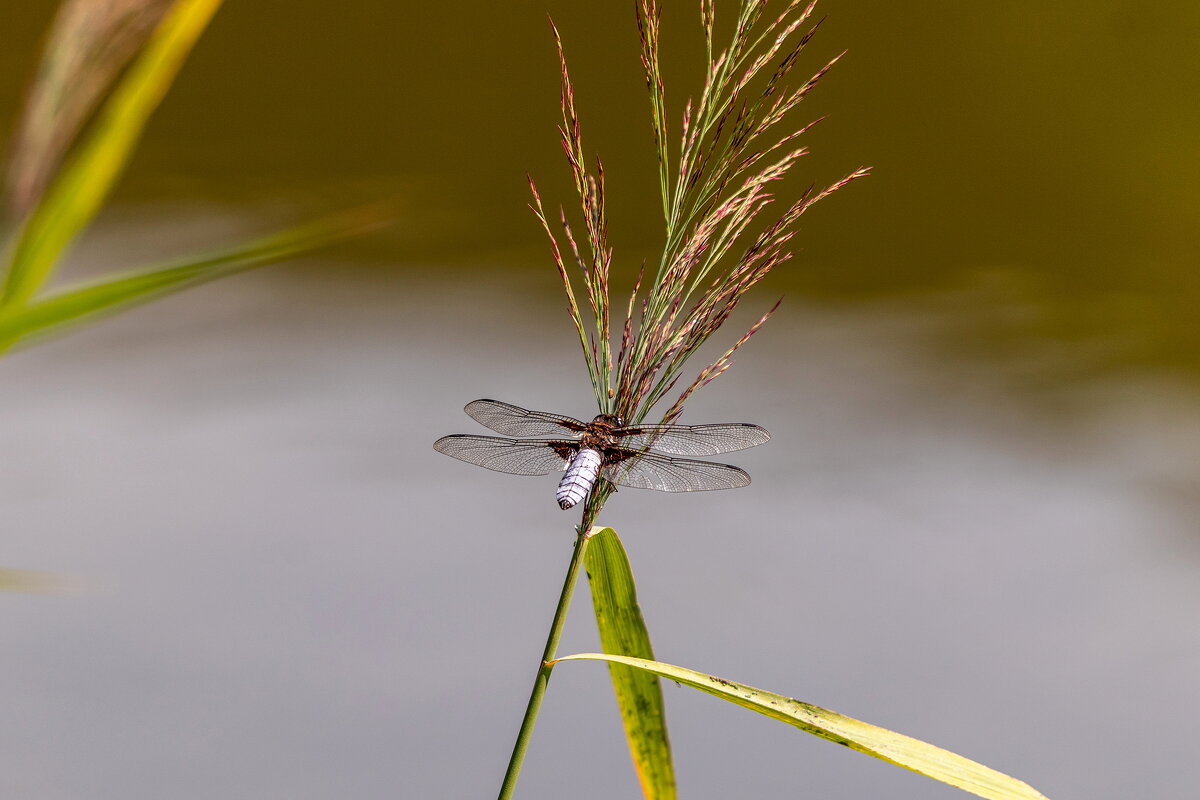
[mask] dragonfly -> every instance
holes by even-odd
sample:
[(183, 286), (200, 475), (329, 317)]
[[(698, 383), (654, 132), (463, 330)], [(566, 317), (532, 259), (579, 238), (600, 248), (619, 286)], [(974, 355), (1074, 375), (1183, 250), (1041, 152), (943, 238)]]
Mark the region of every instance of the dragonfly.
[(584, 500), (600, 477), (618, 486), (676, 492), (728, 489), (749, 485), (750, 475), (736, 466), (690, 458), (739, 451), (766, 443), (771, 435), (759, 425), (740, 423), (688, 425), (664, 424), (627, 424), (613, 414), (599, 414), (589, 423), (564, 415), (529, 410), (492, 399), (480, 399), (467, 404), (463, 410), (479, 423), (504, 437), (458, 434), (443, 437), (434, 442), (434, 449), (455, 459), (496, 471), (520, 475), (541, 475), (563, 471), (556, 498), (561, 509), (569, 509)]

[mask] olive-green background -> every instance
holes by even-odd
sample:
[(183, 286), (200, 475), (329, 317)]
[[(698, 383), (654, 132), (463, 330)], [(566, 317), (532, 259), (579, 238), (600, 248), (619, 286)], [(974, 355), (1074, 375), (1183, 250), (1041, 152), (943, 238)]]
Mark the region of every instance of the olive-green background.
[[(659, 205), (631, 3), (226, 2), (156, 115), (112, 203), (67, 259), (69, 275), (104, 273), (222, 244), (289, 218), (387, 197), (399, 203), (398, 224), (372, 239), (206, 286), (8, 356), (0, 366), (0, 564), (63, 575), (73, 593), (3, 596), (6, 651), (0, 662), (0, 794), (42, 800), (488, 797), (499, 784), (570, 548), (573, 521), (553, 503), (554, 481), (486, 473), (433, 452), (438, 435), (482, 431), (459, 410), (478, 396), (587, 417), (592, 398), (540, 231), (526, 208), (528, 171), (551, 203), (570, 195), (555, 130), (559, 84), (546, 11), (559, 23), (575, 77), (586, 145), (605, 160), (619, 287), (657, 247)], [(1192, 751), (1200, 732), (1197, 521), (1200, 517), (1196, 234), (1200, 5), (1189, 3), (821, 2), (826, 20), (800, 69), (849, 51), (797, 115), (797, 123), (826, 114), (786, 194), (870, 164), (875, 173), (818, 205), (804, 220), (798, 256), (750, 298), (742, 323), (782, 293), (787, 301), (725, 376), (690, 401), (684, 422), (759, 422), (773, 441), (730, 458), (755, 478), (744, 490), (681, 495), (621, 490), (603, 513), (627, 543), (658, 657), (814, 702), (942, 745), (1027, 780), (1053, 799), (1193, 797), (1200, 778)], [(664, 686), (683, 797), (960, 798), (961, 793), (671, 685)], [(517, 794), (525, 798), (638, 796), (603, 667), (557, 669)], [(0, 13), (0, 134), (10, 130), (54, 4), (10, 1)], [(672, 112), (697, 87), (700, 49), (695, 3), (668, 1), (663, 25)], [(564, 652), (598, 647), (585, 598), (568, 619)]]
[[(1200, 297), (1194, 221), (1200, 209), (1196, 43), (1200, 30), (1200, 7), (1190, 3), (891, 3), (826, 0), (817, 12), (828, 17), (804, 64), (810, 69), (842, 49), (850, 51), (796, 117), (831, 117), (806, 138), (814, 154), (801, 167), (800, 182), (829, 180), (862, 163), (875, 166), (875, 177), (814, 212), (802, 236), (803, 255), (773, 284), (780, 289), (858, 297), (931, 288), (970, 289), (984, 349), (1086, 338), (1093, 344), (1088, 367), (1127, 364), (1197, 368), (1199, 339), (1194, 310)], [(554, 131), (557, 86), (546, 11), (561, 25), (578, 86), (587, 144), (607, 161), (617, 257), (634, 266), (652, 249), (659, 231), (649, 134), (630, 3), (478, 3), (454, 6), (350, 0), (340, 3), (231, 3), (222, 10), (155, 120), (117, 200), (129, 202), (197, 195), (240, 201), (269, 197), (400, 198), (405, 213), (385, 255), (394, 266), (502, 255), (520, 269), (545, 270), (544, 253), (524, 205), (526, 170), (550, 189), (565, 188)], [(36, 1), (6, 8), (1, 92), (4, 121), (10, 118), (53, 4)], [(682, 97), (697, 91), (699, 37), (692, 3), (668, 3), (665, 14), (667, 75), (675, 122)], [(1017, 320), (996, 310), (1014, 302), (1026, 311)]]

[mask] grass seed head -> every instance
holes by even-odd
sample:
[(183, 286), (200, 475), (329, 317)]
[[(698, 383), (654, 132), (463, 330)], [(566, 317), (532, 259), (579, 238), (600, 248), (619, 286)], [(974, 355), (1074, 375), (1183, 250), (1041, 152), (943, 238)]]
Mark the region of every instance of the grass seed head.
[[(817, 2), (791, 1), (775, 18), (765, 17), (768, 0), (741, 0), (728, 45), (717, 50), (715, 0), (700, 0), (700, 19), (706, 45), (706, 79), (699, 98), (683, 103), (677, 153), (673, 152), (667, 133), (665, 86), (660, 68), (660, 9), (656, 0), (637, 0), (637, 23), (645, 81), (651, 103), (651, 125), (657, 154), (666, 236), (657, 265), (647, 272), (644, 261), (625, 308), (615, 360), (611, 351), (609, 277), (613, 256), (608, 240), (603, 166), (598, 158), (589, 170), (561, 35), (551, 22), (560, 63), (561, 141), (576, 187), (584, 237), (577, 241), (565, 211), (560, 211), (561, 230), (578, 269), (567, 271), (558, 239), (547, 223), (533, 180), (533, 209), (548, 237), (601, 413), (615, 413), (631, 423), (641, 421), (679, 384), (686, 362), (729, 320), (745, 294), (792, 255), (790, 248), (799, 218), (813, 204), (870, 171), (864, 167), (819, 190), (812, 187), (774, 219), (762, 221), (775, 199), (769, 185), (786, 177), (808, 149), (792, 143), (820, 119), (788, 129), (787, 118), (841, 56), (834, 57), (797, 88), (787, 88), (788, 79), (821, 22), (810, 23)], [(780, 305), (778, 301), (718, 358), (703, 368), (667, 408), (663, 421), (677, 419), (689, 397), (730, 368), (733, 354), (755, 334)], [(582, 281), (587, 313), (577, 300), (577, 283)]]

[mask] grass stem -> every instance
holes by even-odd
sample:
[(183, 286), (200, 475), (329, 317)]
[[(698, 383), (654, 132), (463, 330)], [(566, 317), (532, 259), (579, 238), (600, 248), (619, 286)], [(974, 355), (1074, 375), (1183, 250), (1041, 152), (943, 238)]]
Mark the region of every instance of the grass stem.
[(518, 777), (547, 687), (553, 666), (547, 663), (554, 660), (573, 593), (577, 584), (584, 553), (589, 539), (590, 525), (580, 527), (545, 647), (535, 678), (533, 687), (497, 800), (508, 800), (512, 797)]

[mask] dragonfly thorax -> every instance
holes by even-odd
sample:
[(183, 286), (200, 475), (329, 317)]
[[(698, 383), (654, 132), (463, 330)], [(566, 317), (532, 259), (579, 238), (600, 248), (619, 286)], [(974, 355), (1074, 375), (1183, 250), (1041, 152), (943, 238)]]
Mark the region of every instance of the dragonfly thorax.
[(583, 446), (571, 460), (558, 487), (557, 500), (562, 509), (569, 509), (585, 499), (596, 481), (602, 461), (602, 455), (597, 451)]

